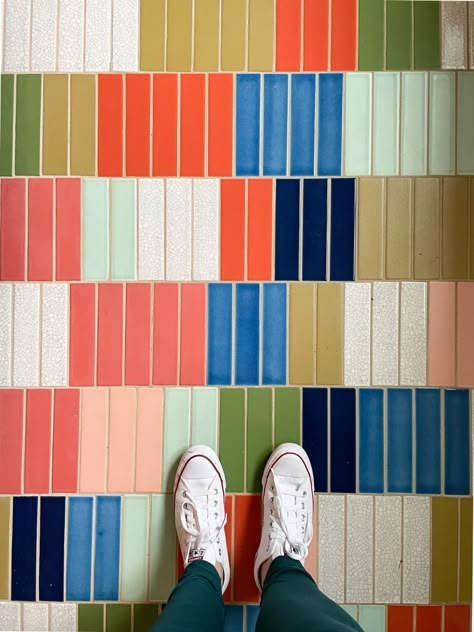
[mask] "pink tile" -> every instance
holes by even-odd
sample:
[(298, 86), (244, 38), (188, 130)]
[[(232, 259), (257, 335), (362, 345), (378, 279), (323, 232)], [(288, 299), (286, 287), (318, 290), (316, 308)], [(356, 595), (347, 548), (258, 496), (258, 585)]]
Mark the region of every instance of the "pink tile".
[(180, 359), (180, 385), (205, 385), (205, 314), (206, 292), (204, 284), (194, 284), (183, 283), (181, 299), (181, 336)]
[(127, 388), (111, 389), (110, 396), (109, 434), (108, 493), (123, 492), (132, 492), (134, 485), (134, 463), (135, 429), (136, 408), (135, 401), (135, 389)]
[(24, 492), (38, 494), (48, 493), (50, 485), (51, 443), (52, 397), (52, 389), (31, 389), (27, 391), (26, 408), (26, 431), (24, 477)]
[(56, 389), (54, 395), (54, 418), (52, 484), (52, 492), (77, 493), (78, 456), (79, 410), (80, 393), (79, 389)]
[(104, 388), (84, 388), (82, 393), (81, 433), (80, 446), (80, 465), (79, 492), (105, 492), (106, 454), (108, 395), (108, 390)]
[(455, 284), (450, 282), (429, 282), (428, 315), (428, 384), (438, 386), (453, 386), (455, 382)]
[(136, 473), (135, 492), (161, 492), (163, 417), (163, 390), (159, 388), (138, 388), (136, 455)]
[(470, 282), (462, 282), (458, 284), (457, 309), (457, 386), (474, 386), (474, 332), (473, 328), (474, 310), (474, 283)]
[(24, 391), (19, 389), (0, 389), (0, 494), (21, 494), (22, 472), (23, 426)]

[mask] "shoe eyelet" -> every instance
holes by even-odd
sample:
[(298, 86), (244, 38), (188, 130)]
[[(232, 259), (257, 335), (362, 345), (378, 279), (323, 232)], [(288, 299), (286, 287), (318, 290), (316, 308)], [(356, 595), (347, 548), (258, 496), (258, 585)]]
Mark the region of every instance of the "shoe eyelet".
[(183, 497), (187, 497), (187, 492), (185, 491), (187, 490), (183, 491)]
[(217, 541), (218, 544), (220, 544), (220, 538), (218, 538)]
[(303, 496), (306, 496), (307, 494), (307, 493), (305, 490), (303, 493)]
[(223, 550), (219, 549), (219, 555), (222, 555), (222, 551)]

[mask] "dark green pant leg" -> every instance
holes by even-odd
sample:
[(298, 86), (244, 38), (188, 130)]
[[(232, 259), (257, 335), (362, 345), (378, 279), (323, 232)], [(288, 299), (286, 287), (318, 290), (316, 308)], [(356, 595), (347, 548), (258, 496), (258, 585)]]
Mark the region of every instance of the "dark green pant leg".
[(276, 558), (271, 565), (264, 583), (260, 612), (256, 626), (256, 632), (346, 632), (363, 631), (348, 613), (321, 592), (312, 578), (304, 569), (300, 562), (282, 556)]
[(221, 589), (221, 580), (214, 566), (204, 561), (195, 561), (187, 566), (182, 577), (171, 594), (167, 604), (162, 613), (149, 632), (222, 632), (224, 624), (224, 606)]

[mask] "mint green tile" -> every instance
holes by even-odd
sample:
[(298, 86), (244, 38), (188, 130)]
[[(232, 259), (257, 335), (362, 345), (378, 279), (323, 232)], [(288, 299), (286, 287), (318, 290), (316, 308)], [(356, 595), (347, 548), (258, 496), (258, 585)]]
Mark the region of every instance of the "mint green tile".
[(342, 609), (346, 611), (356, 622), (357, 620), (357, 606), (351, 605), (341, 605)]
[(431, 69), (441, 69), (440, 48), (440, 28), (439, 7), (440, 3), (438, 0), (426, 1), (415, 1), (414, 6), (414, 67), (416, 70)]
[(134, 604), (133, 609), (134, 632), (148, 632), (158, 617), (158, 606), (153, 604)]
[(399, 74), (390, 72), (374, 73), (374, 140), (373, 175), (398, 175), (399, 149)]
[(359, 608), (359, 623), (365, 632), (385, 632), (386, 628), (386, 606), (367, 606), (361, 605)]
[(131, 632), (131, 605), (127, 604), (106, 604), (106, 632)]
[(272, 451), (273, 446), (272, 411), (272, 388), (249, 388), (247, 391), (247, 463), (246, 492), (251, 493), (261, 493), (261, 480), (263, 473), (264, 467)]
[(384, 70), (384, 35), (385, 21), (384, 0), (359, 0), (359, 31), (358, 70)]
[(408, 70), (412, 68), (412, 1), (387, 0), (386, 5), (386, 70)]
[(41, 95), (42, 75), (18, 75), (16, 89), (16, 117), (15, 140), (15, 175), (39, 175), (40, 153), (40, 130), (41, 108)]
[(345, 175), (349, 176), (364, 175), (370, 175), (371, 163), (371, 121), (372, 99), (372, 77), (370, 73), (357, 72), (346, 74), (345, 97), (346, 101), (345, 110)]
[(401, 136), (401, 175), (427, 175), (427, 157), (428, 115), (427, 108), (428, 86), (428, 72), (411, 72), (402, 74)]
[(150, 557), (150, 601), (167, 601), (176, 581), (176, 562), (177, 556), (176, 533), (174, 515), (174, 500), (172, 494), (152, 495), (151, 530)]
[(123, 516), (122, 559), (121, 594), (122, 601), (145, 601), (147, 596), (147, 554), (148, 532), (148, 496), (142, 495), (124, 495)]
[(474, 72), (458, 72), (458, 96), (457, 103), (458, 107), (457, 124), (458, 136), (457, 173), (465, 175), (468, 174), (474, 174), (474, 78)]
[(301, 444), (301, 422), (300, 399), (300, 388), (285, 387), (283, 388), (275, 388), (275, 419), (274, 442), (275, 447), (283, 443), (292, 443)]
[(104, 606), (101, 604), (78, 604), (78, 632), (103, 632)]
[(208, 446), (217, 452), (218, 411), (218, 392), (216, 388), (204, 388), (198, 387), (192, 389), (192, 424), (191, 443), (194, 445), (199, 444)]
[(1, 96), (0, 140), (0, 176), (12, 176), (13, 146), (13, 117), (14, 95), (14, 75), (2, 75), (0, 84)]
[(429, 129), (429, 174), (434, 175), (453, 175), (455, 170), (455, 72), (430, 72), (430, 96)]
[(111, 276), (113, 280), (136, 280), (136, 179), (111, 179)]
[(108, 247), (108, 181), (104, 179), (83, 179), (83, 280), (108, 280), (108, 262), (109, 258)]
[(167, 491), (172, 492), (174, 488), (174, 480), (177, 466), (181, 457), (189, 446), (190, 440), (190, 388), (166, 388), (164, 402), (164, 427), (163, 450), (163, 489)]
[(244, 492), (244, 482), (245, 474), (244, 470), (245, 456), (244, 452), (245, 444), (245, 390), (240, 388), (221, 388), (220, 393), (220, 422), (219, 445), (219, 455), (225, 472), (228, 492)]

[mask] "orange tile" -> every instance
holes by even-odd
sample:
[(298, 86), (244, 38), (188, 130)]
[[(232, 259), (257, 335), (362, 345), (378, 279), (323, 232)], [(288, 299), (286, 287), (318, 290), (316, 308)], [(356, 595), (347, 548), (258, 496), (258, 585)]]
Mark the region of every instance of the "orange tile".
[(79, 389), (55, 389), (54, 396), (53, 449), (52, 478), (52, 493), (76, 493), (77, 489), (79, 426), (79, 411), (80, 393)]
[(209, 79), (208, 98), (208, 176), (231, 176), (233, 172), (233, 115), (234, 109), (233, 105), (234, 99), (233, 74), (212, 73), (208, 75)]
[(178, 74), (163, 73), (153, 75), (153, 160), (152, 176), (177, 176), (177, 161), (178, 97)]
[(329, 64), (329, 0), (305, 0), (304, 5), (304, 37), (303, 60), (303, 67), (304, 71), (324, 71), (328, 70)]
[(389, 606), (387, 608), (387, 632), (413, 632), (413, 606)]
[(107, 492), (112, 493), (122, 493), (133, 492), (134, 486), (134, 458), (136, 406), (135, 399), (135, 388), (110, 389), (109, 431), (108, 444), (108, 475)]
[(177, 385), (178, 381), (178, 283), (157, 283), (154, 287), (154, 316), (153, 339), (153, 384), (162, 385)]
[(134, 73), (126, 75), (126, 176), (150, 176), (150, 108), (151, 76), (147, 74), (138, 74)]
[(332, 0), (331, 41), (331, 71), (348, 71), (356, 69), (356, 52), (357, 30), (357, 0)]
[(301, 0), (277, 0), (276, 5), (276, 71), (299, 71), (301, 67)]
[(474, 312), (474, 284), (471, 282), (460, 282), (457, 287), (457, 386), (474, 386), (474, 332), (472, 326), (472, 320)]
[(470, 617), (470, 605), (445, 605), (444, 632), (468, 632), (471, 630)]
[(248, 180), (248, 251), (247, 274), (248, 280), (272, 280), (273, 215), (273, 180), (256, 178)]
[(121, 74), (100, 74), (98, 80), (98, 176), (123, 176), (123, 78)]
[(150, 385), (150, 344), (151, 304), (151, 284), (127, 283), (126, 288), (125, 360), (125, 384), (132, 385)]
[(181, 328), (180, 351), (180, 385), (204, 385), (205, 381), (206, 311), (206, 285), (199, 283), (183, 283), (181, 287)]
[(26, 180), (22, 178), (2, 178), (0, 183), (1, 189), (0, 239), (0, 279), (6, 281), (18, 281), (25, 280), (25, 238), (26, 216)]
[(69, 382), (71, 386), (85, 386), (94, 385), (95, 366), (95, 338), (96, 334), (95, 321), (95, 307), (96, 303), (95, 292), (95, 285), (88, 283), (71, 284), (70, 289), (70, 343), (69, 366)]
[(136, 442), (136, 459), (135, 492), (161, 492), (162, 453), (163, 437), (163, 390), (158, 388), (138, 388), (137, 393), (137, 419)]
[(234, 584), (233, 597), (235, 602), (252, 603), (258, 603), (260, 596), (253, 575), (254, 558), (259, 545), (260, 537), (260, 510), (261, 499), (260, 495), (236, 495), (235, 501), (234, 544)]
[(416, 632), (441, 632), (442, 606), (416, 606)]
[(122, 354), (123, 332), (123, 284), (111, 283), (100, 283), (98, 290), (97, 359), (97, 385), (112, 386), (122, 385)]
[(83, 493), (105, 493), (106, 461), (107, 429), (108, 394), (108, 390), (103, 388), (87, 388), (82, 390), (81, 417), (80, 458), (79, 491)]
[(455, 380), (455, 283), (430, 282), (429, 286), (428, 325), (428, 384), (438, 386), (454, 386)]
[(2, 429), (2, 439), (0, 442), (0, 494), (21, 494), (22, 480), (23, 423), (23, 390), (17, 389), (0, 389), (0, 426)]
[(52, 410), (52, 389), (28, 389), (26, 397), (26, 424), (24, 478), (24, 493), (47, 494), (50, 490), (50, 470), (51, 456), (50, 452), (51, 440)]
[(28, 182), (28, 281), (53, 281), (53, 178), (31, 178)]
[(224, 180), (221, 183), (221, 280), (244, 280), (245, 222), (245, 179)]
[(204, 176), (205, 136), (205, 124), (206, 76), (202, 74), (181, 74), (181, 101), (180, 124), (180, 176)]

